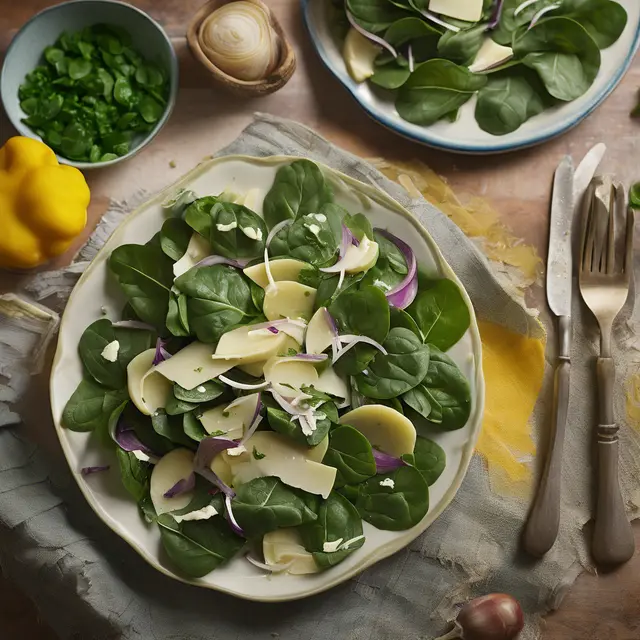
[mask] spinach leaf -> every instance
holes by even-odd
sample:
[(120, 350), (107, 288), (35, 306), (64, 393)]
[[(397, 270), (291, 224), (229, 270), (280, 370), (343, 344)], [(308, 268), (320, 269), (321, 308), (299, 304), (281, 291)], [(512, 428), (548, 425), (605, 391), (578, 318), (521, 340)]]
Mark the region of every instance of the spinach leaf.
[(212, 248), (215, 253), (234, 260), (255, 258), (263, 254), (267, 231), (264, 221), (256, 214), (246, 207), (234, 203), (218, 201), (211, 208), (209, 213), (211, 218), (210, 234), (209, 238)]
[(190, 326), (200, 341), (208, 343), (215, 343), (225, 331), (242, 322), (255, 312), (251, 296), (251, 290), (244, 276), (232, 267), (225, 265), (216, 265), (205, 267), (193, 268), (175, 280), (176, 288), (188, 296), (187, 305)]
[(404, 17), (396, 21), (388, 27), (383, 38), (394, 47), (398, 47), (414, 40), (425, 38), (439, 38), (441, 34), (437, 29), (421, 18), (413, 17)]
[(345, 497), (334, 491), (320, 504), (317, 520), (309, 524), (301, 526), (299, 530), (305, 549), (312, 553), (314, 559), (321, 569), (328, 569), (338, 564), (354, 551), (361, 547), (365, 541), (364, 536), (347, 547), (334, 552), (324, 552), (324, 546), (325, 542), (335, 542), (340, 540), (344, 543), (363, 535), (362, 521), (357, 510)]
[(233, 500), (232, 505), (234, 515), (238, 523), (249, 537), (258, 537), (278, 528), (298, 526), (316, 520), (315, 510), (317, 502), (317, 498), (300, 490), (289, 487), (275, 477), (259, 477), (238, 487), (236, 496)]
[(194, 441), (186, 435), (183, 429), (183, 419), (179, 416), (169, 416), (163, 409), (159, 409), (156, 413), (151, 416), (152, 425), (155, 432), (162, 436), (171, 442), (184, 446), (191, 449), (195, 449)]
[(411, 74), (408, 63), (401, 55), (383, 65), (376, 65), (374, 75), (369, 79), (372, 83), (382, 88), (390, 90), (396, 90), (406, 83)]
[(401, 395), (403, 401), (412, 409), (425, 418), (428, 418), (432, 410), (429, 391), (421, 384)]
[(336, 428), (330, 433), (329, 447), (323, 459), (323, 464), (337, 468), (337, 472), (334, 487), (340, 488), (348, 484), (358, 484), (376, 474), (376, 465), (371, 445), (364, 435), (352, 427), (345, 425)]
[(117, 448), (116, 453), (119, 465), (122, 482), (125, 488), (136, 502), (140, 502), (149, 492), (149, 485), (151, 473), (151, 466), (149, 463), (140, 461), (130, 452)]
[(500, 21), (498, 27), (492, 31), (492, 39), (498, 43), (505, 46), (511, 46), (514, 34), (519, 28), (530, 24), (534, 16), (542, 9), (552, 4), (556, 4), (556, 0), (540, 0), (520, 10), (516, 17), (515, 13), (519, 8), (523, 0), (504, 0)]
[(174, 395), (170, 395), (164, 408), (167, 415), (172, 416), (181, 415), (194, 410), (198, 407), (197, 403), (188, 402), (178, 399)]
[(419, 327), (413, 318), (405, 311), (396, 307), (390, 307), (390, 328), (394, 328), (398, 327), (407, 329), (411, 331), (422, 341), (423, 339)]
[(199, 412), (196, 410), (183, 414), (183, 430), (186, 436), (195, 441), (199, 442), (210, 435), (206, 432), (199, 419)]
[(404, 119), (415, 124), (424, 125), (430, 125), (454, 112), (471, 98), (473, 94), (483, 87), (487, 81), (486, 76), (472, 73), (465, 67), (459, 66), (449, 60), (439, 59), (432, 59), (418, 65), (408, 80), (399, 90), (396, 101), (396, 107), (400, 116)]
[[(381, 343), (386, 339), (389, 329), (389, 305), (383, 292), (378, 288), (371, 286), (366, 286), (359, 290), (350, 288), (340, 294), (330, 306), (329, 311), (336, 322), (341, 334), (351, 334), (367, 336)], [(343, 356), (336, 364), (336, 368), (341, 374), (354, 375), (363, 370), (375, 356), (377, 350), (372, 346), (364, 344), (358, 344)]]
[[(379, 529), (395, 531), (405, 530), (417, 525), (428, 512), (429, 504), (429, 492), (427, 483), (420, 472), (412, 466), (403, 466), (389, 474), (374, 476), (361, 485), (357, 500), (356, 506), (362, 518)], [(381, 483), (389, 478), (395, 483), (393, 487), (386, 486)]]
[(446, 465), (446, 453), (438, 444), (429, 439), (417, 436), (413, 454), (404, 454), (402, 458), (406, 463), (415, 467), (422, 475), (429, 486), (433, 485), (441, 475)]
[(596, 77), (600, 68), (601, 56), (597, 45), (585, 28), (573, 20), (563, 17), (555, 17), (542, 20), (533, 27), (527, 30), (518, 31), (514, 37), (513, 47), (515, 55), (522, 58), (522, 63), (537, 72), (550, 95), (561, 101), (571, 101), (581, 96), (589, 89)]
[(284, 229), (273, 238), (270, 249), (274, 255), (286, 255), (316, 266), (322, 266), (333, 259), (338, 249), (342, 233), (342, 215), (344, 211), (341, 207), (331, 204), (326, 204), (318, 212), (299, 215), (291, 225)]
[(510, 69), (489, 74), (488, 81), (485, 87), (480, 90), (475, 112), (475, 117), (481, 129), (493, 135), (505, 135), (516, 130), (529, 119), (545, 110), (551, 103), (551, 99), (538, 77), (530, 73), (523, 73), (521, 69)]
[(626, 10), (619, 3), (612, 0), (563, 0), (560, 7), (554, 11), (552, 15), (562, 15), (574, 20), (583, 26), (596, 43), (600, 49), (605, 49), (614, 44), (621, 36), (626, 26), (628, 18)]
[(441, 57), (466, 66), (470, 65), (475, 59), (486, 37), (486, 24), (479, 23), (469, 28), (465, 28), (458, 31), (447, 31), (443, 34), (438, 43), (438, 52)]
[(174, 443), (159, 434), (154, 430), (152, 420), (150, 416), (143, 415), (130, 401), (122, 413), (122, 419), (126, 425), (131, 427), (141, 442), (148, 448), (160, 456), (168, 452), (174, 448)]
[(220, 201), (216, 196), (206, 196), (195, 200), (188, 205), (184, 212), (184, 220), (191, 228), (206, 239), (210, 239), (212, 234), (213, 218), (212, 220), (211, 211), (214, 206)]
[(470, 325), (470, 312), (456, 283), (447, 279), (433, 281), (428, 288), (419, 292), (417, 298), (407, 310), (414, 319), (423, 335), (425, 341), (443, 351), (447, 350), (459, 341)]
[(90, 379), (84, 379), (80, 383), (65, 406), (61, 421), (63, 426), (73, 431), (83, 432), (106, 429), (111, 413), (123, 402), (129, 398), (126, 388), (114, 390), (106, 388)]
[(387, 0), (346, 0), (346, 7), (351, 13), (358, 24), (366, 30), (374, 33), (378, 33), (384, 31), (397, 21), (409, 15), (406, 11), (403, 11)]
[(374, 235), (379, 247), (379, 254), (376, 263), (372, 268), (368, 270), (363, 280), (363, 286), (368, 285), (379, 287), (383, 292), (388, 292), (400, 283), (408, 273), (408, 267), (405, 259), (402, 253), (396, 245), (383, 235), (375, 231)]
[(331, 428), (332, 422), (337, 422), (338, 418), (337, 410), (333, 402), (326, 402), (318, 407), (317, 411), (326, 416), (316, 421), (316, 429), (308, 436), (303, 433), (299, 421), (292, 421), (291, 416), (284, 411), (278, 408), (267, 408), (267, 419), (271, 428), (275, 431), (289, 437), (296, 442), (311, 447), (318, 445), (326, 436)]
[(109, 268), (115, 277), (136, 314), (141, 320), (159, 328), (164, 328), (168, 308), (169, 294), (173, 281), (173, 261), (163, 253), (160, 247), (152, 244), (146, 245), (130, 245), (118, 246), (111, 254), (109, 261)]
[(233, 533), (223, 517), (219, 515), (204, 521), (186, 521), (179, 524), (168, 514), (163, 514), (157, 518), (163, 546), (168, 556), (181, 573), (187, 576), (195, 578), (204, 576), (231, 559), (244, 546), (245, 541)]
[[(353, 287), (363, 280), (365, 273), (350, 274), (346, 274), (342, 285), (338, 291), (339, 275), (320, 272), (315, 285), (307, 285), (316, 288), (316, 297), (314, 307), (315, 310), (323, 306), (329, 306), (340, 294)], [(299, 279), (302, 284), (308, 284), (302, 280), (311, 280), (310, 271), (307, 271), (304, 277), (302, 271)]]
[[(132, 359), (143, 351), (149, 349), (155, 341), (155, 337), (150, 331), (135, 329), (129, 329), (114, 327), (109, 319), (103, 318), (94, 322), (86, 328), (80, 339), (78, 348), (79, 354), (84, 366), (90, 375), (99, 383), (112, 389), (119, 389), (127, 385), (127, 366)], [(115, 341), (119, 343), (116, 361), (112, 362), (101, 355), (107, 345)]]
[(374, 232), (370, 221), (364, 214), (360, 213), (352, 215), (346, 212), (342, 221), (345, 226), (347, 226), (358, 241), (362, 241), (365, 236), (370, 240), (374, 240)]
[(160, 242), (162, 250), (166, 255), (174, 261), (180, 260), (186, 252), (192, 234), (192, 230), (186, 222), (180, 218), (169, 218), (163, 223), (160, 234)]
[(250, 280), (249, 283), (252, 301), (256, 311), (262, 314), (263, 310), (265, 294), (265, 290), (260, 286), (252, 280)]
[(188, 309), (187, 307), (188, 299), (186, 295), (171, 288), (169, 300), (166, 321), (166, 326), (170, 333), (177, 337), (186, 337), (190, 335), (188, 320)]
[(428, 371), (421, 385), (421, 390), (425, 393), (432, 410), (427, 417), (428, 421), (441, 429), (449, 431), (461, 428), (465, 425), (469, 417), (471, 409), (471, 397), (469, 383), (453, 361), (446, 355), (430, 344), (431, 356)]
[(354, 377), (359, 392), (368, 397), (382, 400), (395, 398), (416, 386), (420, 383), (426, 374), (429, 366), (429, 347), (423, 344), (420, 339), (410, 330), (398, 327), (390, 330), (387, 338), (384, 343), (387, 354), (378, 352), (366, 370)]
[(361, 484), (349, 484), (336, 489), (337, 492), (345, 498), (353, 505), (355, 506), (360, 489)]
[(200, 510), (209, 505), (215, 508), (222, 517), (225, 508), (223, 495), (219, 492), (212, 495), (214, 490), (209, 482), (197, 474), (196, 476), (195, 486), (193, 490), (193, 497), (187, 506), (170, 512), (172, 516), (180, 516), (185, 515), (193, 511)]
[(179, 400), (186, 402), (198, 404), (214, 400), (220, 396), (225, 392), (225, 386), (221, 383), (215, 380), (211, 380), (190, 390), (186, 389), (175, 383), (173, 386), (173, 395)]
[(325, 180), (323, 173), (316, 164), (308, 160), (297, 160), (288, 165), (282, 167), (277, 171), (274, 183), (264, 199), (263, 208), (264, 218), (269, 229), (282, 221), (311, 213), (318, 213), (324, 205), (333, 202), (333, 195), (332, 190)]

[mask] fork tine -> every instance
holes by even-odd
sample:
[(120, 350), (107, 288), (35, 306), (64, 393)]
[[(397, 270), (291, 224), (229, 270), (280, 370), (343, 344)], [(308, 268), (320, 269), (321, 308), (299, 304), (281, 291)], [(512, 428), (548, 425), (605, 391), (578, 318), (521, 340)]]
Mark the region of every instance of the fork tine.
[(593, 181), (589, 186), (583, 198), (582, 207), (582, 228), (580, 250), (580, 262), (579, 264), (581, 273), (589, 273), (591, 268), (593, 253), (592, 220), (593, 198), (595, 191), (595, 186)]
[(625, 210), (618, 207), (621, 203), (620, 192), (623, 190), (621, 185), (612, 184), (611, 188), (609, 204), (607, 238), (606, 248), (603, 253), (603, 264), (606, 261), (606, 266), (602, 264), (607, 274), (613, 274), (615, 266), (615, 219), (618, 212)]
[(634, 268), (633, 261), (633, 248), (635, 224), (635, 210), (628, 206), (627, 211), (625, 246), (624, 273), (628, 283)]

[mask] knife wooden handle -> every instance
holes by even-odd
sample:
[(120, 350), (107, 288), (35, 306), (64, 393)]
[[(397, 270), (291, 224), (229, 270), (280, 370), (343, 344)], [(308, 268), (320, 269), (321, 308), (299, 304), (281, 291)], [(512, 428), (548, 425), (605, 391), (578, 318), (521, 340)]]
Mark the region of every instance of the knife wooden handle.
[(592, 542), (592, 555), (599, 564), (611, 565), (624, 563), (633, 556), (635, 549), (633, 531), (626, 515), (620, 488), (618, 473), (619, 452), (618, 427), (615, 423), (613, 403), (613, 390), (615, 382), (615, 366), (612, 358), (599, 358), (597, 362), (597, 370), (599, 390), (599, 403), (600, 423), (597, 429), (598, 481), (595, 523)]
[(562, 357), (555, 371), (554, 420), (550, 437), (549, 448), (538, 491), (527, 521), (523, 535), (523, 547), (530, 554), (537, 557), (543, 556), (553, 545), (558, 535), (560, 516), (561, 479), (562, 457), (568, 410), (570, 374), (570, 361), (568, 357)]

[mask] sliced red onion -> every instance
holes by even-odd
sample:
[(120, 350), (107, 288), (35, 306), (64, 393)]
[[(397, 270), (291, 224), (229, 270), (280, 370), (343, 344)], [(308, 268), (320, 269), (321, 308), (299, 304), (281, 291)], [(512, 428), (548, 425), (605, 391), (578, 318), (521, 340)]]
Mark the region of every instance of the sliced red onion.
[(235, 493), (232, 488), (225, 484), (217, 475), (217, 474), (207, 467), (201, 467), (195, 468), (194, 466), (194, 472), (204, 478), (212, 484), (219, 488), (221, 492), (227, 496), (234, 497)]
[(395, 244), (403, 254), (408, 266), (408, 273), (400, 283), (385, 294), (389, 304), (400, 309), (404, 309), (412, 303), (417, 295), (418, 289), (417, 263), (414, 252), (409, 245), (399, 238), (385, 230), (377, 228), (377, 232), (385, 237)]
[[(487, 26), (487, 30), (492, 30), (498, 27), (501, 19), (504, 4), (504, 0), (495, 0), (495, 4), (493, 12), (489, 22)], [(514, 11), (514, 17), (516, 14)]]
[(342, 234), (341, 243), (339, 249), (339, 257), (343, 258), (346, 252), (350, 245), (359, 246), (359, 243), (349, 228), (344, 224), (342, 224)]
[(165, 341), (158, 337), (156, 343), (156, 348), (152, 364), (155, 366), (162, 362), (171, 358), (171, 354), (163, 347), (166, 343)]
[(420, 13), (428, 20), (446, 29), (456, 33), (460, 31), (460, 28), (445, 21), (440, 18), (435, 14), (429, 11), (425, 10), (419, 10), (419, 14)]
[(413, 73), (415, 69), (415, 62), (413, 53), (413, 49), (411, 44), (409, 44), (407, 53), (408, 57), (408, 61), (409, 69), (410, 73)]
[(138, 437), (134, 429), (127, 425), (123, 415), (121, 415), (110, 433), (111, 437), (122, 450), (129, 452), (140, 451), (149, 456), (155, 459), (160, 457), (159, 455), (147, 447)]
[(248, 384), (235, 381), (223, 375), (219, 375), (217, 379), (229, 386), (229, 387), (240, 390), (260, 390), (264, 389), (270, 385), (270, 382), (266, 381), (261, 383), (255, 384)]
[(228, 521), (231, 528), (238, 536), (242, 537), (246, 537), (244, 532), (236, 520), (232, 510), (231, 496), (227, 495), (226, 494), (225, 499), (226, 512)]
[(315, 431), (317, 427), (316, 419), (312, 408), (306, 412), (304, 414), (300, 414), (299, 419), (301, 428), (303, 435), (307, 436), (311, 436)]
[(195, 486), (195, 474), (191, 473), (187, 478), (183, 478), (179, 480), (169, 489), (163, 494), (163, 497), (168, 498), (172, 498), (179, 495), (192, 490)]
[(116, 328), (131, 329), (155, 331), (154, 327), (146, 323), (138, 321), (132, 320), (123, 320), (112, 323), (112, 326)]
[(525, 9), (530, 6), (540, 1), (541, 0), (524, 0), (515, 10), (513, 15), (516, 17)]
[(254, 331), (268, 330), (275, 334), (282, 332), (295, 339), (297, 342), (302, 343), (304, 339), (304, 332), (308, 324), (303, 320), (287, 318), (282, 318), (282, 319), (270, 321), (253, 325), (249, 335)]
[(239, 446), (244, 445), (255, 432), (262, 421), (264, 417), (259, 414), (253, 419), (252, 423), (240, 442)]
[(382, 345), (376, 341), (366, 336), (362, 336), (347, 334), (339, 337), (340, 342), (347, 345), (339, 350), (336, 357), (333, 361), (334, 363), (353, 347), (359, 343), (364, 343), (373, 346), (385, 355), (389, 354)]
[(367, 39), (384, 48), (392, 54), (394, 58), (398, 57), (396, 50), (384, 39), (370, 32), (359, 25), (350, 11), (346, 10), (347, 17), (352, 27)]
[(295, 416), (299, 416), (305, 414), (309, 409), (302, 409), (294, 405), (277, 392), (272, 389), (270, 391), (274, 399), (283, 410), (289, 414)]
[(249, 562), (258, 568), (274, 573), (280, 573), (285, 571), (290, 568), (294, 564), (294, 559), (287, 563), (279, 563), (270, 565), (259, 561), (254, 558), (248, 553), (245, 557)]
[(91, 466), (83, 467), (80, 472), (84, 476), (85, 476), (106, 471), (110, 469), (110, 465), (103, 465), (101, 466)]
[(212, 255), (204, 258), (194, 265), (194, 268), (198, 267), (213, 266), (220, 264), (227, 265), (239, 269), (244, 269), (250, 260), (232, 260), (225, 258), (221, 256)]
[(538, 12), (534, 15), (528, 28), (528, 30), (532, 29), (540, 20), (545, 14), (561, 7), (561, 3), (556, 3), (543, 8)]
[(230, 448), (234, 448), (238, 446), (238, 442), (230, 439), (216, 436), (207, 437), (200, 441), (197, 451), (194, 458), (194, 467), (201, 468), (208, 468), (213, 460), (220, 452)]
[(373, 448), (373, 454), (376, 464), (376, 470), (377, 474), (384, 474), (392, 472), (402, 466), (406, 466), (406, 463), (401, 459), (377, 450)]

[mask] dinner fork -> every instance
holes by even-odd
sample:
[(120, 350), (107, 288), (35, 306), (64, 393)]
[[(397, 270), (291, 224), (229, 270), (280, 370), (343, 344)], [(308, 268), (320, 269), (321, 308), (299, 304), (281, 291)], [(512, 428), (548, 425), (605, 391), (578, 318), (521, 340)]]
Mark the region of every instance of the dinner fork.
[[(600, 564), (620, 564), (630, 559), (634, 552), (634, 539), (631, 527), (626, 515), (621, 493), (618, 474), (619, 444), (613, 404), (613, 392), (615, 381), (615, 367), (611, 350), (611, 339), (613, 323), (623, 307), (628, 296), (633, 265), (634, 211), (626, 206), (624, 186), (607, 178), (597, 178), (591, 184), (583, 202), (583, 225), (579, 274), (579, 284), (582, 298), (595, 317), (600, 327), (600, 356), (597, 361), (597, 373), (599, 392), (599, 424), (596, 430), (598, 463), (597, 500), (592, 546), (593, 557)], [(623, 250), (616, 246), (616, 222), (625, 217)]]

